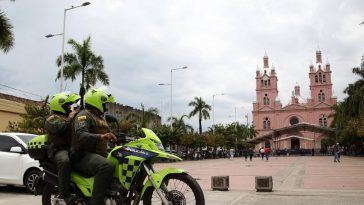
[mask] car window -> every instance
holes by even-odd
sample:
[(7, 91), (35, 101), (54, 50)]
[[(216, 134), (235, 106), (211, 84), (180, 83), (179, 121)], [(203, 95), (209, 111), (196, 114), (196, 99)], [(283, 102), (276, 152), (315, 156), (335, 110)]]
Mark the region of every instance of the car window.
[(29, 141), (35, 137), (37, 136), (35, 135), (27, 135), (17, 134), (17, 135), (21, 140), (27, 144), (28, 144)]
[(0, 135), (0, 151), (4, 151), (9, 152), (11, 147), (18, 146), (19, 144), (19, 142), (18, 142), (14, 139), (8, 136), (4, 135)]

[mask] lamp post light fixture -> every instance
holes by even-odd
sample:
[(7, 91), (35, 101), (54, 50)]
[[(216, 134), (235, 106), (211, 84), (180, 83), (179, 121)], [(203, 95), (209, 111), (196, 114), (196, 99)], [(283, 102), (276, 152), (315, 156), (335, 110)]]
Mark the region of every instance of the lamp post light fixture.
[(171, 69), (170, 72), (171, 73), (170, 76), (170, 84), (160, 83), (157, 85), (170, 85), (170, 114), (171, 126), (171, 130), (172, 128), (172, 124), (173, 108), (173, 79), (172, 77), (173, 71), (178, 70), (188, 69), (187, 68), (187, 66), (183, 66), (185, 67), (175, 68)]
[[(215, 96), (222, 95), (224, 95), (224, 93), (221, 93), (217, 94), (213, 94), (213, 104), (212, 108), (213, 112), (213, 127), (215, 125), (214, 116), (214, 109), (215, 111), (214, 106), (214, 100)], [(213, 135), (214, 133), (214, 127), (213, 129)]]
[(61, 60), (61, 69), (60, 82), (61, 80), (60, 86), (60, 90), (62, 93), (63, 89), (63, 79), (64, 59), (64, 50), (65, 38), (65, 34), (66, 16), (66, 12), (69, 10), (75, 9), (81, 7), (87, 6), (91, 4), (90, 2), (85, 2), (78, 6), (72, 6), (69, 8), (65, 8), (64, 11), (63, 28), (63, 32), (59, 34), (49, 34), (44, 37), (48, 38), (60, 35), (62, 35), (62, 43)]

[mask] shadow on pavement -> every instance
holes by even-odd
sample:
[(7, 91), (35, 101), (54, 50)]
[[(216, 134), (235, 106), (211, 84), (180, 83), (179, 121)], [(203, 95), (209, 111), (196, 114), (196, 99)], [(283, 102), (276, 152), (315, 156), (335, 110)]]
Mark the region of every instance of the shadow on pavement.
[(10, 185), (0, 185), (0, 191), (1, 193), (16, 194), (27, 194), (32, 195), (26, 191), (25, 187)]

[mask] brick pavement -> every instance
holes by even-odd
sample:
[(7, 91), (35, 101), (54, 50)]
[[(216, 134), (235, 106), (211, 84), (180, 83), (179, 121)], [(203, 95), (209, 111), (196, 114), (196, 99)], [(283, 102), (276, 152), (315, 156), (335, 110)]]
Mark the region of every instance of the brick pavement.
[(197, 178), (203, 190), (211, 190), (211, 176), (228, 175), (230, 179), (230, 186), (229, 190), (242, 190), (251, 191), (255, 190), (255, 176), (273, 176), (273, 190), (298, 190), (302, 189), (333, 190), (364, 190), (364, 158), (352, 157), (342, 157), (341, 163), (334, 163), (331, 156), (292, 156), (288, 157), (271, 157), (268, 162), (259, 158), (253, 158), (253, 162), (246, 161), (242, 158), (226, 159), (202, 160), (196, 161), (186, 161), (174, 163), (165, 163), (157, 164), (155, 168), (158, 169), (165, 167), (175, 167), (183, 169), (187, 171), (195, 178)]
[[(298, 157), (291, 156), (289, 157), (271, 157), (268, 162), (263, 161), (259, 158), (254, 158), (252, 162), (245, 162), (242, 158), (209, 160), (193, 161), (187, 161), (172, 163), (164, 163), (156, 164), (155, 168), (174, 167), (184, 169), (190, 173), (193, 177), (197, 178), (204, 191), (206, 201), (206, 205), (293, 205), (364, 205), (364, 158), (343, 157), (341, 163), (334, 163), (331, 156), (312, 156)], [(41, 201), (40, 195), (36, 197), (17, 191), (7, 191), (3, 192), (0, 186), (0, 205), (15, 204), (40, 205)], [(268, 175), (273, 176), (273, 192), (255, 192), (255, 176)], [(216, 176), (219, 175), (230, 175), (230, 187), (229, 191), (211, 191), (211, 176)]]

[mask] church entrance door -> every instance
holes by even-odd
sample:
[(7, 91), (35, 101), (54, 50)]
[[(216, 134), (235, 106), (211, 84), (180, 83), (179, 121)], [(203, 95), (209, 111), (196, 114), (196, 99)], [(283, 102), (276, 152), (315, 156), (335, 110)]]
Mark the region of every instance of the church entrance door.
[(291, 138), (291, 149), (294, 150), (299, 150), (300, 148), (300, 140), (297, 138)]

